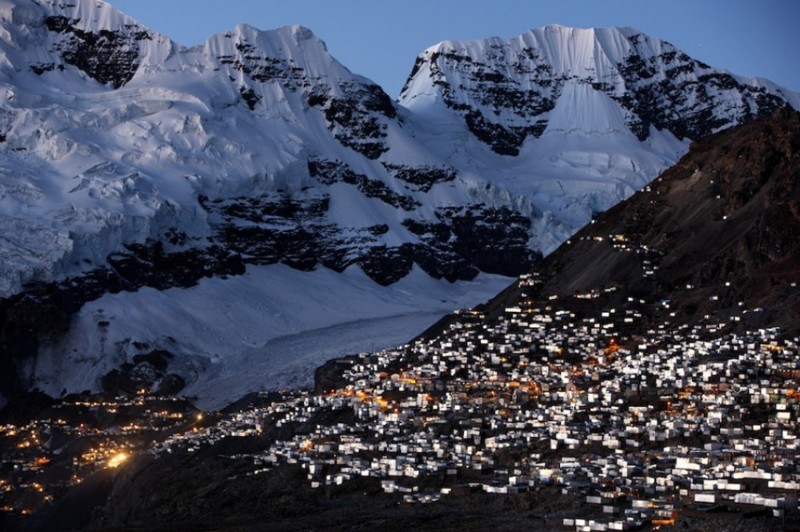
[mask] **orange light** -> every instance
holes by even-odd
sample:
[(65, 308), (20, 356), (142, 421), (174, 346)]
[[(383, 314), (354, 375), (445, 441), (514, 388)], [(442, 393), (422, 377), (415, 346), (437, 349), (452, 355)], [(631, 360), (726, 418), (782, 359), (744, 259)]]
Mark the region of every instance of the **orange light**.
[(675, 524), (675, 520), (673, 519), (653, 519), (652, 523), (654, 527), (669, 526), (674, 526)]
[(377, 396), (374, 401), (379, 406), (381, 410), (387, 410), (389, 406), (389, 402), (384, 399), (380, 396)]
[(124, 462), (128, 460), (129, 456), (126, 452), (119, 452), (110, 458), (107, 463), (108, 467), (112, 468), (116, 468), (123, 464)]

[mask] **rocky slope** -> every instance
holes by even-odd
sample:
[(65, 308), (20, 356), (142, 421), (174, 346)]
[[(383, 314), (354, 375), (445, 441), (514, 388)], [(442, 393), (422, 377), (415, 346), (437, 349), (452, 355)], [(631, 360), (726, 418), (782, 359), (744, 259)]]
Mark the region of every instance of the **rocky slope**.
[(495, 311), (516, 301), (522, 292), (560, 298), (591, 297), (591, 290), (607, 289), (622, 309), (636, 307), (638, 299), (662, 302), (659, 319), (671, 319), (677, 323), (724, 322), (745, 310), (744, 317), (728, 324), (734, 328), (778, 326), (791, 335), (800, 331), (800, 242), (796, 239), (800, 226), (800, 113), (780, 109), (769, 117), (712, 135), (693, 144), (688, 154), (640, 193), (615, 207), (573, 236), (568, 242), (536, 266), (532, 286), (511, 288), (489, 305)]

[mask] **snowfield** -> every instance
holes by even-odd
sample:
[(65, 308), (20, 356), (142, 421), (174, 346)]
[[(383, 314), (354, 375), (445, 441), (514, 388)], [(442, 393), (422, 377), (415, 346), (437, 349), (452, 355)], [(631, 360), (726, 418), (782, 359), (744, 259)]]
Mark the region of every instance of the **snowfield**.
[(200, 407), (218, 408), (250, 391), (311, 386), (314, 369), (332, 357), (368, 350), (377, 350), (403, 344), (453, 310), (485, 302), (514, 281), (508, 277), (480, 274), (475, 280), (453, 283), (432, 279), (419, 270), (389, 287), (381, 287), (355, 267), (341, 274), (323, 268), (310, 272), (301, 272), (282, 265), (251, 267), (244, 276), (202, 280), (197, 287), (159, 291), (145, 287), (137, 292), (108, 295), (83, 307), (67, 336), (41, 349), (37, 362), (25, 369), (30, 385), (56, 397), (64, 391), (98, 390), (99, 378), (143, 350), (164, 349), (176, 355), (169, 368), (187, 378), (188, 385), (184, 393), (197, 397)]

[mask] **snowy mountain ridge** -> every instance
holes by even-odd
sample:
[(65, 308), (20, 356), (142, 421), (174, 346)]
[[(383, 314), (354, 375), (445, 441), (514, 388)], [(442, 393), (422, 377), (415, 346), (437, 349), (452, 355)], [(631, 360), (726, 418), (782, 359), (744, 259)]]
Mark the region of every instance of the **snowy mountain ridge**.
[[(26, 207), (31, 216), (4, 216), (5, 225), (13, 225), (24, 242), (2, 249), (8, 255), (1, 290), (10, 295), (27, 281), (60, 279), (105, 262), (105, 256), (132, 242), (165, 241), (164, 231), (180, 235), (180, 240), (222, 238), (239, 252), (259, 256), (256, 247), (265, 234), (251, 234), (256, 223), (273, 237), (277, 234), (256, 216), (231, 215), (227, 206), (200, 205), (199, 197), (222, 202), (232, 198), (261, 198), (257, 210), (301, 197), (292, 233), (313, 239), (322, 231), (328, 232), (326, 255), (294, 261), (320, 263), (341, 271), (358, 258), (369, 271), (369, 248), (398, 248), (400, 243), (420, 241), (405, 225), (429, 220), (440, 206), (487, 205), (491, 209), (523, 204), (471, 177), (456, 179), (456, 173), (411, 138), (396, 118), (399, 111), (378, 86), (351, 73), (328, 54), (323, 43), (308, 30), (299, 26), (264, 32), (242, 24), (231, 32), (213, 36), (202, 46), (186, 50), (138, 26), (103, 3), (52, 4), (55, 14), (43, 15), (45, 4), (18, 3), (27, 9), (13, 9), (5, 20), (34, 22), (11, 25), (12, 44), (22, 44), (26, 53), (7, 53), (6, 103), (2, 126), (14, 186), (7, 185), (7, 195)], [(471, 277), (478, 270), (466, 263), (442, 272), (431, 264), (425, 267), (436, 276)], [(388, 283), (408, 273), (416, 251), (402, 251), (407, 257), (401, 271), (385, 276), (373, 267), (372, 277)], [(389, 150), (388, 137), (414, 155), (377, 162), (378, 156)], [(58, 246), (40, 254), (27, 253), (44, 233)], [(98, 46), (109, 58), (100, 71), (82, 55), (96, 54)], [(30, 172), (52, 176), (46, 195)], [(280, 250), (280, 255), (309, 253), (308, 249)], [(456, 186), (434, 187), (437, 180), (456, 181)], [(329, 237), (347, 227), (339, 242)], [(308, 212), (323, 205), (324, 216)], [(208, 227), (212, 217), (224, 227)], [(81, 48), (89, 41), (95, 48)], [(82, 9), (93, 4), (97, 11)]]
[[(418, 56), (398, 102), (418, 115), (436, 117), (438, 131), (425, 141), (429, 146), (441, 130), (464, 128), (494, 153), (504, 155), (503, 163), (485, 165), (471, 157), (469, 150), (450, 152), (447, 161), (456, 166), (469, 165), (501, 182), (513, 192), (530, 197), (536, 206), (576, 229), (589, 221), (592, 212), (603, 211), (638, 190), (672, 163), (688, 147), (686, 142), (768, 113), (785, 104), (796, 109), (800, 106), (798, 94), (765, 80), (737, 76), (695, 60), (668, 43), (629, 28), (582, 29), (554, 25), (532, 30), (511, 40), (496, 38), (474, 41), (446, 41), (431, 47)], [(518, 179), (533, 174), (533, 179)]]
[[(401, 316), (409, 312), (404, 299), (417, 284), (424, 312), (446, 312), (446, 308), (424, 294), (427, 278), (478, 282), (474, 301), (463, 294), (464, 284), (437, 284), (438, 300), (473, 305), (508, 281), (502, 278), (523, 272), (593, 217), (644, 186), (687, 151), (689, 140), (788, 105), (800, 109), (800, 96), (768, 82), (737, 77), (695, 61), (670, 45), (628, 29), (580, 30), (551, 25), (513, 39), (441, 43), (420, 54), (398, 102), (393, 102), (379, 86), (341, 65), (311, 31), (299, 25), (264, 31), (242, 24), (193, 48), (182, 47), (98, 0), (0, 0), (0, 288), (5, 359), (24, 360), (24, 381), (53, 393), (88, 385), (64, 369), (92, 367), (95, 378), (143, 350), (164, 349), (179, 355), (176, 367), (210, 367), (191, 360), (225, 360), (258, 349), (231, 336), (229, 343), (201, 335), (179, 313), (142, 320), (152, 300), (150, 288), (190, 302), (219, 293), (219, 283), (240, 294), (251, 280), (290, 282), (299, 299), (311, 303), (318, 283), (304, 283), (302, 274), (285, 275), (278, 263), (334, 280), (337, 274), (356, 276), (336, 298), (365, 289), (376, 291), (362, 312), (352, 312), (353, 323), (364, 323), (383, 300)], [(255, 306), (228, 309), (234, 322), (251, 323)], [(190, 387), (206, 381), (202, 370), (184, 373)], [(343, 324), (327, 318), (306, 324), (314, 330)], [(281, 334), (273, 328), (256, 342), (263, 346)], [(386, 290), (411, 274), (417, 282)], [(298, 307), (287, 322), (305, 323)], [(206, 351), (194, 341), (206, 337)]]
[[(546, 130), (551, 119), (560, 116), (555, 107), (563, 93), (576, 85), (586, 88), (586, 98), (592, 90), (604, 94), (615, 101), (629, 130), (642, 141), (654, 134), (650, 126), (669, 131), (679, 138), (699, 138), (759, 114), (768, 106), (798, 105), (798, 95), (767, 80), (736, 76), (693, 59), (669, 43), (647, 36), (632, 28), (571, 28), (554, 25), (532, 30), (508, 41), (496, 38), (470, 42), (446, 41), (425, 50), (417, 59), (413, 70), (401, 93), (399, 102), (412, 110), (443, 104), (463, 116), (471, 129), (484, 121), (497, 128), (497, 136), (486, 140), (496, 152), (516, 155), (529, 136), (539, 138)], [(578, 127), (585, 131), (595, 131), (600, 114)], [(574, 104), (582, 103), (571, 94)]]

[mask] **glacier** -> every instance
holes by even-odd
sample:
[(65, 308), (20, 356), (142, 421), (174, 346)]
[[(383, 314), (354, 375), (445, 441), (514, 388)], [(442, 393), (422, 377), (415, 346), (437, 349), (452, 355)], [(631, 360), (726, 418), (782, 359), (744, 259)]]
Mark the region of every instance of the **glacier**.
[(434, 279), (415, 267), (411, 274), (388, 287), (380, 287), (355, 266), (340, 274), (324, 268), (305, 273), (283, 265), (253, 266), (244, 275), (227, 278), (203, 279), (196, 287), (159, 290), (144, 288), (139, 291), (107, 295), (84, 306), (77, 315), (73, 327), (57, 344), (46, 346), (24, 371), (33, 387), (57, 397), (65, 391), (95, 390), (102, 377), (140, 352), (160, 348), (176, 355), (170, 367), (188, 380), (184, 393), (195, 398), (201, 408), (220, 408), (251, 391), (309, 387), (313, 384), (314, 369), (332, 357), (393, 347), (405, 343), (453, 309), (471, 307), (485, 301), (509, 285), (514, 279), (482, 273), (472, 280), (455, 283)]

